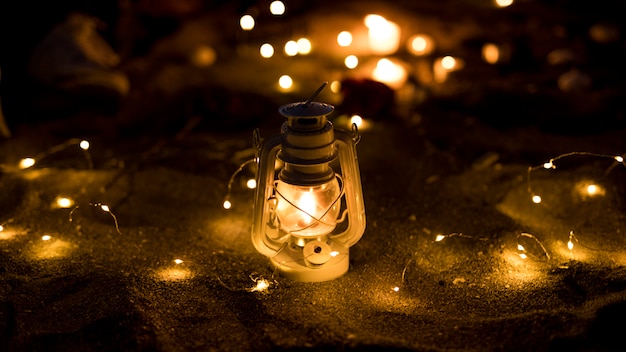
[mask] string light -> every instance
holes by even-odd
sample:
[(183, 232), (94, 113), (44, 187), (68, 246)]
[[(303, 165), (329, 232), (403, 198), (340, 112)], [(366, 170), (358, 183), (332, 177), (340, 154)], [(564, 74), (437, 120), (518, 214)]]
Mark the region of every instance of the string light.
[(183, 263), (183, 260), (179, 259), (175, 259), (174, 262), (175, 264), (179, 265)]
[[(112, 217), (117, 233), (121, 235), (122, 234), (120, 230), (118, 220), (115, 214), (113, 213), (108, 205), (101, 203), (89, 203), (89, 205), (98, 208), (104, 212), (107, 213)], [(78, 205), (72, 209), (69, 215), (69, 221), (72, 222), (73, 220), (73, 215), (75, 211), (80, 207)]]
[[(253, 158), (242, 163), (238, 168), (231, 176), (228, 183), (227, 190), (227, 194), (223, 203), (223, 207), (228, 210), (233, 206), (229, 199), (231, 195), (233, 182), (238, 174), (248, 165), (257, 162), (256, 158)], [(256, 180), (247, 180), (247, 186), (251, 189), (256, 188)], [(252, 184), (251, 181), (254, 181), (254, 187), (251, 187)]]
[(459, 237), (476, 240), (484, 241), (488, 241), (488, 239), (487, 238), (474, 236), (469, 235), (465, 235), (461, 233), (452, 233), (447, 235), (439, 234), (436, 236), (434, 242), (440, 242), (446, 239), (455, 237)]
[[(615, 161), (605, 170), (605, 175), (612, 171), (617, 165), (624, 165), (624, 158), (620, 155), (611, 155), (586, 152), (570, 152), (559, 155), (540, 165), (529, 167), (527, 171), (527, 191), (531, 196), (531, 201), (536, 204), (540, 204), (542, 200), (541, 196), (533, 192), (532, 187), (532, 173), (540, 169), (551, 170), (557, 169), (555, 162), (564, 158), (567, 158), (575, 156), (588, 156), (600, 158), (610, 159)], [(604, 193), (604, 189), (595, 184), (589, 184), (582, 190), (589, 196), (601, 195)]]
[(28, 157), (21, 159), (18, 164), (18, 168), (24, 170), (32, 167), (43, 159), (52, 155), (60, 152), (72, 146), (78, 146), (82, 150), (88, 165), (88, 169), (93, 169), (93, 164), (91, 156), (89, 153), (90, 146), (90, 142), (86, 140), (74, 138), (60, 144), (54, 146), (44, 151), (33, 157)]
[[(516, 237), (518, 254), (519, 254), (520, 258), (525, 259), (529, 258), (529, 256), (537, 259), (541, 259), (550, 260), (550, 255), (546, 248), (541, 241), (533, 235), (529, 233), (521, 233)], [(521, 241), (528, 242), (526, 246)], [(535, 250), (537, 247), (539, 251)], [(539, 252), (539, 254), (536, 253)]]
[(53, 238), (49, 235), (44, 235), (40, 238), (44, 241), (48, 241), (52, 239)]

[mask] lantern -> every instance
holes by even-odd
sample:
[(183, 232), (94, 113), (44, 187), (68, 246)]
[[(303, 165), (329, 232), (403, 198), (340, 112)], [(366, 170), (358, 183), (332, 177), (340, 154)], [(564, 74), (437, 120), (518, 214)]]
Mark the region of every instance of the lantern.
[(326, 85), (326, 82), (307, 101), (282, 105), (278, 112), (286, 118), (280, 134), (261, 141), (257, 131), (255, 135), (258, 166), (252, 241), (258, 252), (270, 258), (271, 263), (283, 276), (296, 281), (316, 282), (338, 278), (349, 270), (349, 248), (359, 240), (365, 230), (365, 216), (359, 171), (355, 146), (359, 138), (356, 125), (351, 133), (335, 130), (327, 117), (334, 109), (332, 105), (312, 101)]

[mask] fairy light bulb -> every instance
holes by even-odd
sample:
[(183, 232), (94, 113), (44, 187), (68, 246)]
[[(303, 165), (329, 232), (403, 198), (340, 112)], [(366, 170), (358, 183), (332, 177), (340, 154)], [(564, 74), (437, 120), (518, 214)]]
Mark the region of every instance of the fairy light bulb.
[(175, 258), (174, 263), (178, 265), (183, 263), (183, 260), (181, 259), (176, 259)]
[(86, 151), (87, 150), (90, 148), (90, 142), (86, 140), (82, 140), (79, 144), (79, 146), (81, 149)]
[(255, 25), (255, 21), (253, 17), (251, 15), (247, 14), (243, 15), (240, 19), (240, 26), (243, 30), (248, 31), (252, 30), (253, 29)]
[(44, 235), (40, 238), (44, 241), (48, 241), (51, 240), (52, 237), (49, 235)]
[(544, 169), (552, 169), (556, 168), (552, 161), (550, 161), (543, 164)]
[(338, 34), (337, 38), (337, 42), (340, 47), (347, 47), (351, 45), (353, 40), (352, 34), (347, 31), (343, 31)]
[(19, 168), (22, 169), (26, 169), (31, 167), (35, 165), (36, 161), (34, 158), (33, 158), (27, 157), (29, 158), (24, 158), (20, 160), (19, 164)]
[(352, 115), (350, 119), (350, 125), (354, 124), (355, 125), (359, 128), (363, 125), (363, 120), (361, 116), (357, 115)]
[(284, 90), (290, 90), (293, 86), (293, 79), (288, 75), (282, 75), (279, 79), (278, 83), (280, 88)]
[(269, 58), (273, 56), (274, 54), (274, 48), (271, 44), (267, 43), (264, 44), (260, 46), (260, 55), (264, 58)]
[(624, 162), (624, 158), (621, 156), (615, 156), (614, 158), (617, 162), (621, 163)]
[(223, 208), (227, 210), (232, 208), (232, 204), (229, 200), (225, 200), (223, 203)]
[(531, 199), (533, 203), (538, 204), (542, 202), (542, 200), (541, 196), (537, 195), (533, 195)]
[(57, 197), (55, 201), (56, 206), (59, 208), (69, 208), (73, 206), (74, 205), (74, 201), (72, 199), (65, 197)]
[(293, 56), (297, 55), (299, 51), (299, 47), (297, 42), (293, 40), (288, 40), (290, 41), (287, 41), (284, 47), (284, 53), (288, 56)]
[(436, 242), (439, 242), (445, 239), (446, 237), (445, 235), (439, 234), (441, 235), (437, 235), (435, 239)]
[(357, 67), (359, 62), (358, 57), (354, 55), (349, 55), (345, 58), (344, 62), (345, 66), (349, 69), (353, 69)]
[(256, 187), (256, 180), (254, 179), (250, 179), (246, 182), (246, 186), (250, 189), (255, 189)]
[[(358, 136), (334, 129), (327, 117), (334, 109), (331, 105), (312, 101), (326, 85), (325, 82), (308, 101), (283, 105), (278, 111), (288, 120), (283, 123), (280, 135), (262, 141), (256, 134), (255, 139), (258, 143), (258, 166), (252, 241), (257, 251), (268, 257), (279, 273), (292, 280), (309, 282), (331, 280), (344, 274), (349, 268), (349, 248), (361, 238), (365, 227), (365, 216), (355, 146)], [(329, 164), (338, 157), (341, 173), (336, 173)], [(276, 160), (282, 160), (282, 165), (276, 173)], [(338, 227), (339, 222), (347, 225)]]
[(306, 55), (310, 53), (312, 49), (312, 45), (309, 39), (307, 38), (301, 38), (296, 41), (297, 49), (298, 54), (305, 55)]
[(286, 10), (285, 4), (281, 1), (274, 1), (270, 3), (270, 7), (269, 8), (272, 15), (279, 16), (284, 14)]

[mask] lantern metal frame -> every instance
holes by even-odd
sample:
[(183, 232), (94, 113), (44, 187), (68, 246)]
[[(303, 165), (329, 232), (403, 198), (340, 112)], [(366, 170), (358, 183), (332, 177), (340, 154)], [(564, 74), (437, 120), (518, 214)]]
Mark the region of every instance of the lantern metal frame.
[[(281, 134), (262, 140), (257, 129), (253, 137), (257, 151), (257, 184), (254, 208), (254, 221), (252, 231), (252, 243), (258, 252), (270, 258), (270, 262), (280, 274), (295, 281), (314, 282), (332, 280), (345, 274), (349, 268), (349, 248), (359, 241), (365, 229), (365, 213), (356, 147), (360, 137), (355, 124), (351, 133), (335, 129), (327, 117), (334, 109), (333, 105), (309, 101), (284, 105), (279, 108), (279, 112), (288, 119), (281, 128)], [(332, 231), (314, 236), (300, 236), (282, 229), (276, 211), (277, 203), (281, 196), (277, 191), (276, 185), (282, 178), (290, 185), (311, 185), (324, 182), (335, 177), (340, 186), (339, 193), (332, 206), (339, 206), (339, 217), (334, 220), (339, 227), (333, 226)], [(339, 163), (340, 176), (330, 165), (336, 158)], [(296, 208), (320, 222), (322, 217), (315, 218), (302, 209)], [(277, 162), (285, 164), (277, 170), (275, 166)]]

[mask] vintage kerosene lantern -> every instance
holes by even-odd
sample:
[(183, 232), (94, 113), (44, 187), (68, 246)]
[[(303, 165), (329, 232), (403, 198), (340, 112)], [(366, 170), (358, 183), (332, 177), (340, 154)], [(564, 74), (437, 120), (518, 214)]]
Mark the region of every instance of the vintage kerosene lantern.
[(359, 240), (365, 229), (365, 215), (359, 170), (355, 146), (359, 139), (358, 131), (354, 125), (352, 133), (336, 130), (326, 116), (335, 110), (332, 105), (312, 101), (327, 84), (323, 84), (307, 101), (282, 105), (278, 112), (287, 119), (282, 126), (280, 134), (262, 141), (256, 132), (255, 139), (258, 166), (252, 241), (258, 252), (270, 258), (272, 264), (282, 276), (296, 281), (315, 282), (334, 279), (349, 271), (349, 248)]

